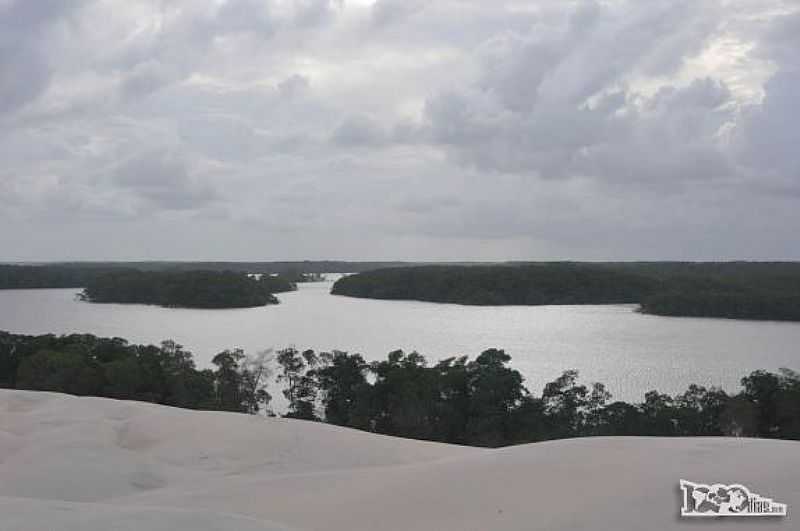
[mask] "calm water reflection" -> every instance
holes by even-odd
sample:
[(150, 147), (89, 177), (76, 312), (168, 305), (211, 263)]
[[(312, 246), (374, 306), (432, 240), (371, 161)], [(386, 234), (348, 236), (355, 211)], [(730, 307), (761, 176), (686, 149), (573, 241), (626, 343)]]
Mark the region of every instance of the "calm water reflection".
[(193, 351), (201, 364), (206, 364), (215, 353), (226, 348), (241, 347), (248, 351), (293, 345), (299, 348), (336, 349), (361, 352), (368, 360), (382, 357), (392, 349), (417, 350), (433, 360), (459, 354), (474, 356), (487, 347), (502, 347), (513, 356), (513, 365), (525, 375), (529, 388), (538, 394), (543, 384), (569, 368), (579, 369), (584, 382), (597, 380), (606, 383), (617, 399), (640, 399), (645, 391), (655, 388), (671, 393), (684, 389), (690, 382), (736, 389), (739, 378), (754, 369), (800, 368), (800, 324), (660, 317), (637, 314), (631, 306), (473, 307), (416, 302), (355, 299), (329, 295), (330, 282), (301, 285), (298, 292), (279, 295), (281, 305), (250, 309), (220, 310), (169, 309), (139, 305), (93, 304), (75, 301), (76, 290), (0, 290), (0, 330), (29, 334), (82, 332), (105, 336), (121, 336), (133, 342), (157, 342), (171, 337)]

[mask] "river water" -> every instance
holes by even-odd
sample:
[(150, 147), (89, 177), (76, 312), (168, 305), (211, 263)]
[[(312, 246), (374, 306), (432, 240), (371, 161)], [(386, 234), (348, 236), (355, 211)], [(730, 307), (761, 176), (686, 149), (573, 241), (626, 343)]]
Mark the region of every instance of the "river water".
[(278, 294), (282, 304), (258, 308), (222, 310), (170, 309), (143, 305), (93, 304), (75, 300), (76, 289), (0, 290), (0, 330), (32, 334), (77, 332), (122, 337), (137, 343), (156, 343), (168, 338), (176, 340), (194, 353), (199, 365), (206, 365), (218, 351), (239, 346), (249, 352), (291, 346), (321, 350), (335, 349), (362, 353), (367, 360), (380, 359), (393, 349), (416, 350), (432, 361), (455, 355), (475, 356), (489, 347), (504, 348), (512, 357), (512, 365), (523, 373), (530, 390), (539, 394), (543, 385), (567, 369), (579, 369), (582, 382), (602, 381), (618, 400), (641, 400), (643, 393), (654, 388), (670, 394), (684, 390), (689, 383), (721, 386), (727, 390), (737, 390), (740, 378), (755, 369), (800, 368), (800, 323), (662, 317), (638, 314), (633, 305), (510, 307), (479, 307), (405, 301), (366, 300), (330, 295), (331, 282), (301, 284), (297, 292)]

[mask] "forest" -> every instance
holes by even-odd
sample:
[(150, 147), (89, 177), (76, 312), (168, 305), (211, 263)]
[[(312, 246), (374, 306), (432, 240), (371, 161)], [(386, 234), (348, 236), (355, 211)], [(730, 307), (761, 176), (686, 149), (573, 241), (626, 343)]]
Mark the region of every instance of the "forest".
[(567, 370), (536, 394), (526, 388), (523, 376), (511, 366), (511, 357), (500, 349), (487, 349), (475, 358), (454, 357), (431, 364), (419, 353), (390, 352), (384, 360), (368, 362), (359, 354), (289, 349), (249, 356), (239, 349), (224, 350), (213, 358), (211, 368), (197, 369), (192, 354), (171, 340), (158, 346), (130, 344), (121, 338), (99, 338), (91, 335), (29, 336), (0, 332), (0, 387), (47, 391), (145, 401), (193, 409), (219, 410), (272, 415), (270, 387), (276, 385), (289, 406), (283, 416), (335, 424), (386, 435), (486, 447), (496, 447), (561, 438), (608, 435), (675, 436), (743, 436), (800, 440), (800, 374), (784, 369), (777, 373), (755, 371), (741, 378), (741, 389), (732, 394), (718, 388), (689, 385), (685, 392), (673, 396), (652, 390), (638, 403), (615, 401), (602, 383), (581, 384), (577, 370)]
[(20, 265), (22, 264), (0, 264), (0, 289), (84, 288), (95, 277), (109, 273), (126, 271), (159, 272), (173, 272), (205, 271), (246, 273), (266, 276), (279, 276), (294, 283), (319, 281), (323, 280), (323, 273), (356, 272), (382, 267), (389, 264), (381, 262), (345, 262), (323, 261), (283, 262), (157, 262), (72, 262)]
[[(306, 261), (302, 262), (83, 262), (37, 265), (0, 265), (0, 289), (27, 288), (80, 288), (103, 285), (105, 293), (111, 293), (108, 278), (131, 280), (144, 278), (136, 272), (176, 277), (184, 274), (195, 279), (208, 274), (253, 273), (261, 275), (263, 289), (250, 290), (248, 281), (224, 282), (234, 295), (229, 297), (232, 307), (275, 303), (271, 294), (289, 289), (287, 285), (321, 280), (324, 272), (362, 272), (342, 279), (333, 286), (332, 294), (384, 299), (405, 299), (475, 305), (511, 305), (639, 303), (642, 312), (658, 315), (796, 321), (800, 320), (800, 262), (509, 262), (498, 264), (451, 264), (433, 265), (393, 262), (354, 262)], [(200, 291), (196, 302), (187, 294), (181, 296), (191, 304), (166, 301), (166, 305), (181, 305), (203, 307), (230, 307), (215, 301), (215, 289), (193, 284)], [(152, 293), (147, 303), (163, 304)]]
[(502, 265), (490, 266), (428, 266), (382, 269), (344, 277), (334, 283), (332, 294), (379, 299), (409, 299), (425, 301), (477, 305), (605, 304), (635, 303), (656, 290), (659, 284), (657, 280), (635, 273), (621, 272), (610, 269), (569, 264), (538, 264), (513, 266)]
[(657, 315), (800, 321), (800, 263), (736, 262), (710, 263), (650, 262), (592, 263), (578, 262), (550, 262), (471, 266), (426, 266), (381, 269), (348, 276), (336, 281), (332, 294), (379, 299), (403, 299), (475, 305), (606, 304), (615, 303), (638, 303), (642, 312)]
[(88, 266), (78, 267), (55, 265), (6, 265), (0, 264), (0, 289), (28, 289), (51, 288), (77, 288), (85, 286), (90, 280), (99, 275), (111, 272), (113, 268), (101, 266)]
[(98, 275), (90, 278), (80, 297), (85, 301), (97, 303), (134, 303), (158, 305), (168, 307), (205, 308), (237, 308), (262, 306), (279, 303), (274, 293), (296, 290), (296, 284), (279, 276), (261, 275), (258, 279), (245, 273), (208, 271), (163, 272), (128, 270), (119, 270)]

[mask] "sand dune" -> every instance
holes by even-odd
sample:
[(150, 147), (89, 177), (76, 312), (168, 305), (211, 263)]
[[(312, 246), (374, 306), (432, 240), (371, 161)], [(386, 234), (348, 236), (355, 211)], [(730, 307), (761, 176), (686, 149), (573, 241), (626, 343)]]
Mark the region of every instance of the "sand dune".
[[(0, 390), (0, 531), (65, 530), (218, 530), (459, 530), (651, 530), (691, 528), (706, 525), (719, 529), (798, 529), (792, 522), (792, 508), (800, 506), (800, 442), (733, 439), (599, 438), (549, 442), (497, 450), (484, 450), (384, 437), (321, 424), (223, 413), (189, 411), (141, 403), (33, 392)], [(679, 518), (679, 478), (702, 482), (742, 483), (789, 506), (789, 517), (698, 522)]]

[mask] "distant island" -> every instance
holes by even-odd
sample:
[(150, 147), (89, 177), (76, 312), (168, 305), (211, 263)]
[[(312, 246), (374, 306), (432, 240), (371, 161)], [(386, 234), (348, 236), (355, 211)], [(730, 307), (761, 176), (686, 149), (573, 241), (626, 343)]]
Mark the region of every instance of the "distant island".
[(120, 270), (98, 275), (90, 279), (80, 296), (85, 301), (97, 303), (129, 303), (150, 304), (169, 307), (204, 308), (237, 308), (262, 306), (279, 303), (274, 293), (296, 290), (296, 285), (288, 280), (278, 276), (263, 275), (259, 278), (244, 273), (209, 271), (164, 272), (154, 271)]
[(383, 269), (342, 277), (332, 287), (332, 294), (365, 298), (426, 301), (470, 305), (523, 305), (636, 303), (657, 289), (657, 281), (639, 274), (603, 269), (561, 264), (532, 265), (460, 266), (429, 266)]
[(800, 321), (800, 262), (527, 262), (426, 264), (406, 262), (365, 262), (299, 261), (295, 262), (83, 262), (40, 264), (0, 264), (0, 289), (65, 288), (86, 288), (84, 299), (94, 302), (137, 302), (170, 306), (205, 307), (235, 307), (258, 306), (278, 302), (272, 294), (297, 288), (296, 283), (323, 281), (322, 272), (346, 272), (358, 274), (342, 278), (334, 286), (331, 293), (355, 297), (480, 305), (608, 304), (625, 303), (640, 304), (641, 312), (656, 315), (792, 321)]
[(332, 288), (332, 294), (374, 299), (413, 300), (470, 305), (529, 305), (638, 303), (642, 312), (656, 315), (768, 320), (800, 321), (800, 264), (745, 262), (707, 263), (655, 262), (600, 263), (553, 262), (543, 263), (463, 266), (428, 266), (381, 269), (348, 276), (337, 281)]

